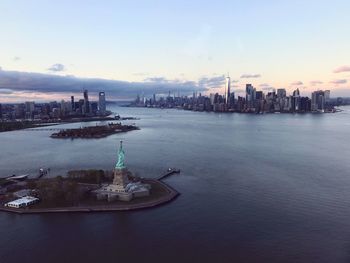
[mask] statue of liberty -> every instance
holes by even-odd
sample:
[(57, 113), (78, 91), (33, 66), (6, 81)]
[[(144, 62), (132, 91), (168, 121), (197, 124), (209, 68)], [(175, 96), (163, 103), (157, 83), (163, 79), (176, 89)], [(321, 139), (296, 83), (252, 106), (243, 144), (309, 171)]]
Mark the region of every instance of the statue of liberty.
[(117, 169), (122, 169), (126, 168), (125, 164), (124, 163), (125, 155), (122, 145), (122, 141), (120, 141), (120, 147), (118, 153), (118, 160), (115, 167)]

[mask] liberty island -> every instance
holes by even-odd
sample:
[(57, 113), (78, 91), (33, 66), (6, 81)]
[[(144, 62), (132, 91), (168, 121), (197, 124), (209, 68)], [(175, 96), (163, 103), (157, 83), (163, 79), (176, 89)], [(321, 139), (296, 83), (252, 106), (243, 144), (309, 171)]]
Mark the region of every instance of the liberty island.
[(178, 171), (170, 169), (163, 175), (156, 179), (141, 178), (132, 174), (128, 169), (125, 163), (125, 154), (121, 140), (120, 142), (117, 161), (112, 173), (113, 177), (111, 182), (111, 175), (110, 171), (95, 170), (69, 171), (67, 177), (60, 177), (40, 179), (30, 179), (23, 182), (11, 182), (17, 187), (9, 187), (4, 199), (2, 200), (0, 210), (10, 212), (25, 213), (78, 212), (113, 211), (133, 210), (138, 209), (154, 207), (174, 200), (180, 193), (160, 180)]

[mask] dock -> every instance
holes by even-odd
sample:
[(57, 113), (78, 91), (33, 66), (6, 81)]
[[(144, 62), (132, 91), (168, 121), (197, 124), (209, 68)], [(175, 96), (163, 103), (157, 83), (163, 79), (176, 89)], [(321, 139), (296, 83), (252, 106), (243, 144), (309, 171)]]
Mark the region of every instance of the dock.
[(176, 174), (180, 173), (180, 169), (173, 168), (169, 168), (166, 173), (163, 174), (156, 178), (158, 181), (159, 179), (159, 181), (164, 179), (174, 174)]
[(66, 129), (58, 128), (26, 128), (28, 129), (24, 129), (24, 131), (63, 131)]

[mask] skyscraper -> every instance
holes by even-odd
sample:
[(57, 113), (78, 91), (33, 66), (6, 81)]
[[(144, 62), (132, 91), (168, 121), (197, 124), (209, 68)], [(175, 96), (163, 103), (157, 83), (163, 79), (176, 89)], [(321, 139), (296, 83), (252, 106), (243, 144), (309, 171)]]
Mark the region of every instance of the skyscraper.
[(277, 98), (281, 99), (286, 97), (286, 90), (282, 88), (281, 89), (277, 89)]
[(228, 106), (230, 103), (230, 93), (231, 95), (230, 87), (230, 78), (228, 75), (226, 78), (225, 92), (226, 91), (225, 98), (225, 102)]
[(84, 90), (84, 114), (89, 114), (90, 112), (90, 108), (88, 96), (88, 91), (86, 90)]
[(323, 112), (325, 108), (326, 100), (328, 101), (329, 100), (330, 92), (328, 91), (324, 91), (320, 90), (312, 93), (311, 106), (311, 110), (314, 111), (319, 111)]
[(214, 105), (215, 101), (215, 94), (214, 93), (210, 93), (210, 101), (211, 105)]
[(99, 99), (98, 108), (100, 113), (102, 113), (102, 114), (106, 112), (106, 105), (105, 96), (105, 92), (99, 92)]
[(330, 90), (326, 90), (324, 92), (325, 102), (327, 105), (330, 101)]
[(277, 90), (277, 100), (276, 102), (280, 110), (281, 111), (285, 111), (285, 107), (287, 103), (287, 96), (286, 89), (282, 88), (278, 89)]
[(35, 108), (35, 104), (34, 101), (30, 102), (26, 101), (28, 102), (25, 102), (25, 118), (28, 119), (32, 119), (33, 117), (34, 112)]
[(254, 106), (254, 102), (256, 97), (256, 91), (254, 87), (253, 88), (252, 84), (246, 84), (246, 101), (248, 108), (250, 108)]
[(71, 108), (73, 112), (75, 111), (75, 107), (74, 96), (71, 96)]
[(263, 92), (261, 91), (256, 91), (256, 100), (263, 100)]
[(300, 92), (298, 88), (297, 90), (293, 91), (292, 109), (294, 111), (299, 111), (300, 107)]

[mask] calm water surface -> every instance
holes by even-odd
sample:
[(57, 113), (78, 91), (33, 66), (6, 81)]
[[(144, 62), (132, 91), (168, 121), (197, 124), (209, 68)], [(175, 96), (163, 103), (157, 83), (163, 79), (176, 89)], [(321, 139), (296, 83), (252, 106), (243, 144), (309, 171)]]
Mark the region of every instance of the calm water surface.
[[(348, 141), (350, 133), (350, 107), (338, 114), (302, 115), (273, 114), (266, 115), (222, 114), (189, 112), (185, 111), (114, 107), (114, 111), (124, 116), (134, 116), (142, 119), (128, 122), (139, 125), (141, 130), (94, 140), (57, 140), (49, 138), (50, 131), (14, 131), (0, 134), (0, 177), (24, 173), (35, 174), (41, 166), (51, 167), (51, 176), (62, 174), (69, 170), (94, 168), (111, 169), (116, 159), (117, 144), (121, 138), (125, 141), (126, 161), (130, 170), (144, 177), (156, 177), (168, 167), (181, 168), (181, 175), (171, 177), (165, 180), (180, 192), (181, 196), (170, 204), (153, 209), (133, 212), (85, 214), (21, 215), (0, 213), (0, 262), (122, 262), (126, 260), (130, 262), (234, 262), (350, 262), (350, 146)], [(74, 127), (94, 124), (80, 124), (60, 125), (59, 127)]]

